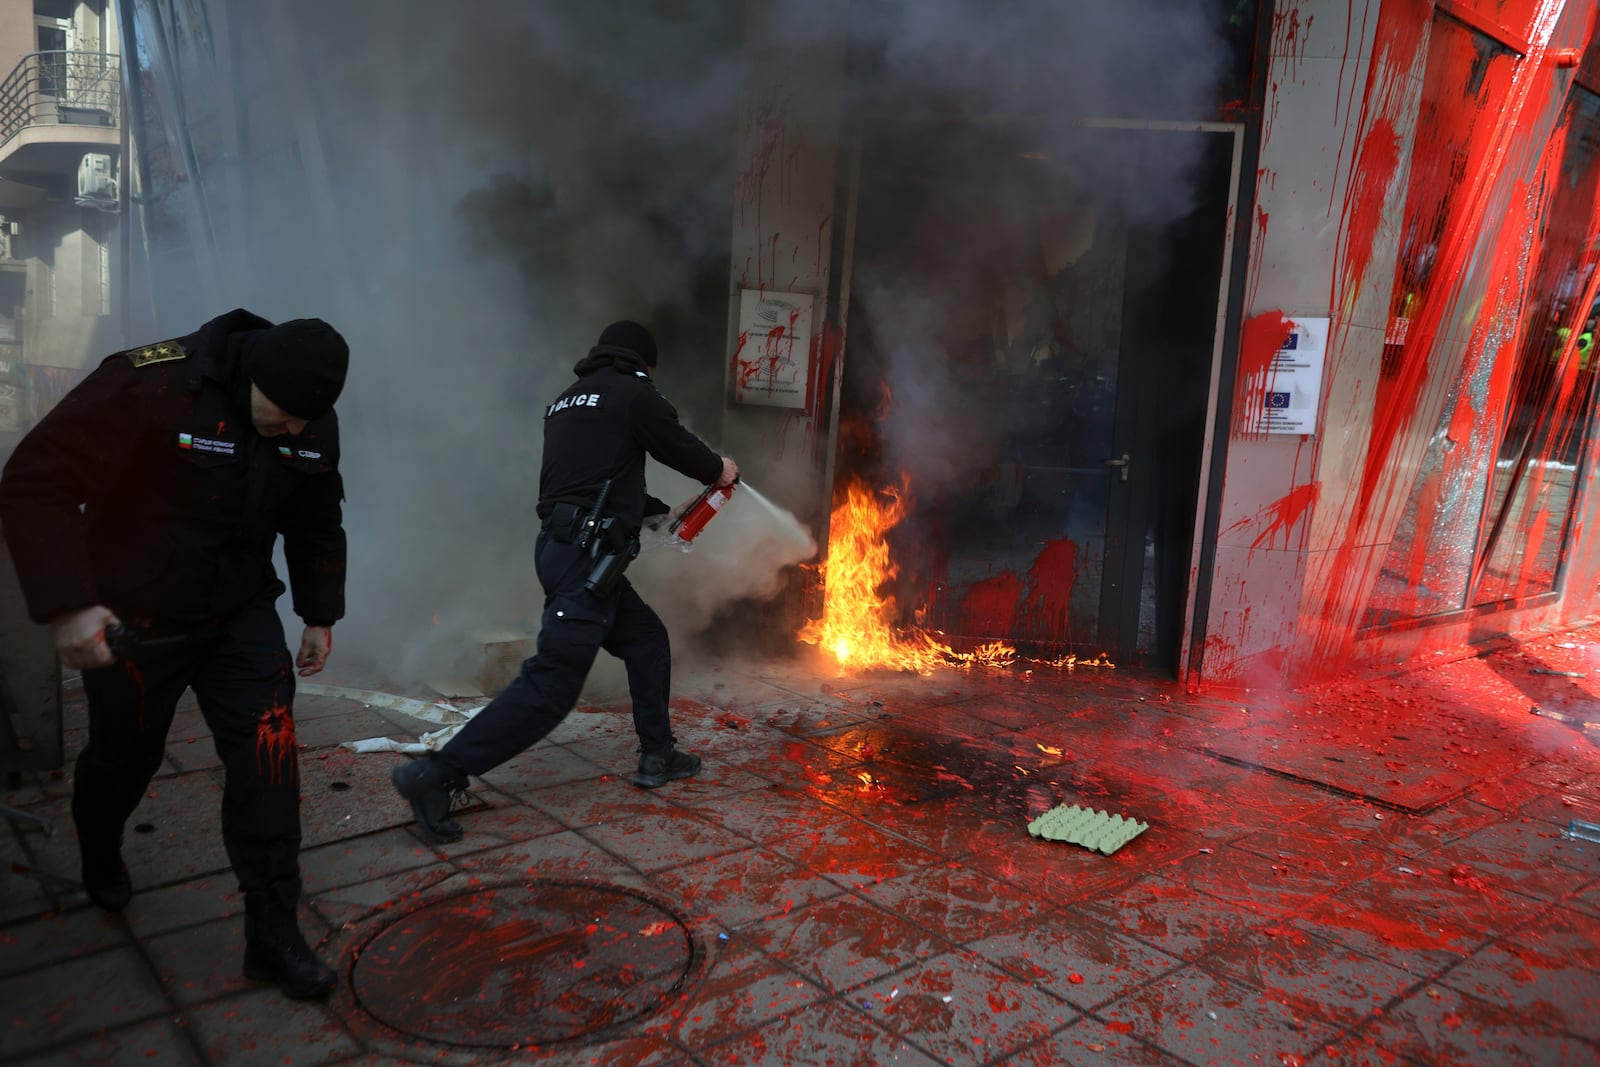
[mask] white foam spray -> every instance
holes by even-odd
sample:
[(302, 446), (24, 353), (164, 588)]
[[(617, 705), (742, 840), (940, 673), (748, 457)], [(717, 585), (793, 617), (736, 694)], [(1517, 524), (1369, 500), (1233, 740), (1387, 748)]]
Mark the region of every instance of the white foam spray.
[(793, 538), (798, 545), (813, 545), (812, 535), (792, 513), (776, 504), (757, 491), (749, 482), (741, 478), (739, 482), (740, 494), (747, 495), (758, 503), (777, 520), (784, 532)]

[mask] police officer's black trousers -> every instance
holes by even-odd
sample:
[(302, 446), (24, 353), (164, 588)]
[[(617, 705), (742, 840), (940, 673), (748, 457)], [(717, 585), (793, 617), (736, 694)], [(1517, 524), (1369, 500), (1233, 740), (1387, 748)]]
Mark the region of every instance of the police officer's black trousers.
[(600, 648), (621, 659), (626, 667), (636, 732), (643, 752), (658, 752), (673, 745), (668, 708), (671, 667), (670, 643), (665, 625), (624, 578), (610, 596), (600, 599), (583, 588), (593, 564), (587, 551), (574, 544), (561, 542), (544, 531), (537, 541), (536, 566), (547, 597), (534, 656), (524, 661), (518, 677), (487, 706), (478, 712), (438, 753), (439, 760), (459, 774), (478, 776), (519, 754), (551, 732), (573, 709)]
[[(152, 648), (136, 652), (132, 660), (83, 673), (89, 713), (89, 737), (76, 762), (72, 813), (85, 848), (115, 848), (120, 833), (160, 767), (176, 704), (188, 687), (194, 691), (224, 769), (221, 834), (242, 891), (262, 890), (297, 880), (300, 840), (298, 767), (292, 712), (295, 681), (282, 624), (270, 599), (252, 605), (176, 647)], [(155, 827), (157, 842), (179, 831), (178, 826)]]

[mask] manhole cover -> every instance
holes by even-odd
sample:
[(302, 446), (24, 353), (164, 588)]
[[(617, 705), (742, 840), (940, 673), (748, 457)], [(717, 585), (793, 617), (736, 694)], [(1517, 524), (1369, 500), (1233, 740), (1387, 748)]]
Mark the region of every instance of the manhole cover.
[(620, 889), (568, 883), (537, 882), (458, 895), (426, 905), (379, 931), (361, 950), (353, 969), (353, 991), (364, 1008), (379, 1021), (411, 1037), (473, 1047), (497, 1048), (557, 1042), (591, 1034), (646, 1015), (657, 1009), (686, 976), (695, 954), (688, 931), (676, 916), (646, 898)]

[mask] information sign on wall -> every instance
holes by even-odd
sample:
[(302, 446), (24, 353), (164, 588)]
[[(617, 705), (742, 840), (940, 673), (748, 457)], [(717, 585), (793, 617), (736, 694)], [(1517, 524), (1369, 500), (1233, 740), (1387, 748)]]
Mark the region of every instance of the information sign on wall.
[(1311, 435), (1316, 432), (1326, 345), (1330, 318), (1290, 318), (1291, 330), (1266, 371), (1257, 433)]
[(812, 321), (814, 300), (810, 294), (747, 290), (740, 292), (739, 333), (733, 358), (734, 400), (740, 403), (798, 409), (807, 409), (810, 383)]

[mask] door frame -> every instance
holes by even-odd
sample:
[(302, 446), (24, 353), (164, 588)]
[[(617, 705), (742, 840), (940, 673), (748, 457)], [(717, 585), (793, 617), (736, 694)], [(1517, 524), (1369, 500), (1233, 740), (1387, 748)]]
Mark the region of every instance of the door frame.
[[(1176, 668), (1179, 680), (1188, 676), (1199, 607), (1199, 575), (1207, 539), (1213, 535), (1208, 523), (1208, 502), (1213, 489), (1213, 460), (1227, 329), (1233, 285), (1233, 265), (1246, 133), (1245, 124), (1232, 122), (1094, 119), (1069, 124), (1092, 128), (1228, 134), (1232, 139), (1225, 215), (1205, 419), (1201, 446), (1195, 513), (1193, 517)], [(1141, 562), (1124, 573), (1143, 576), (1143, 525), (1126, 520), (1130, 509), (1125, 502), (1108, 506), (1109, 513), (1122, 512), (1124, 540), (1129, 552)], [(1119, 599), (1106, 595), (1116, 577), (1108, 565), (1102, 578), (1101, 619), (1103, 631), (1116, 610)], [(1130, 429), (1119, 420), (1112, 444), (1113, 455), (1135, 451), (1123, 436)], [(1123, 626), (1111, 626), (1118, 640), (1138, 638), (1136, 633), (1128, 634)], [(1120, 597), (1139, 597), (1140, 588), (1122, 590)], [(1108, 541), (1112, 524), (1108, 513)], [(1137, 627), (1137, 608), (1133, 617)]]
[[(1189, 677), (1196, 635), (1205, 625), (1199, 619), (1201, 589), (1211, 584), (1201, 581), (1201, 567), (1214, 548), (1209, 520), (1216, 484), (1215, 453), (1226, 339), (1235, 279), (1235, 250), (1247, 129), (1245, 122), (1106, 118), (1056, 119), (1031, 116), (967, 117), (961, 122), (984, 125), (1028, 125), (1063, 128), (1146, 130), (1225, 134), (1232, 138), (1227, 204), (1208, 389), (1187, 580), (1185, 584), (1177, 668), (1179, 680)], [(839, 219), (832, 246), (826, 307), (826, 328), (833, 331), (839, 346), (828, 389), (827, 442), (823, 475), (828, 500), (837, 475), (837, 452), (843, 367), (848, 351), (848, 320), (857, 233), (865, 130), (872, 125), (895, 121), (952, 124), (949, 116), (869, 113), (859, 115), (841, 128), (842, 149), (838, 154), (835, 218)], [(1142, 559), (1145, 533), (1140, 531), (1138, 540)], [(1101, 615), (1104, 620), (1107, 609), (1102, 591)], [(828, 532), (825, 525), (822, 534), (825, 545)]]

